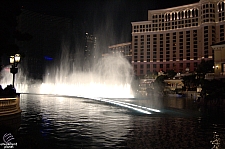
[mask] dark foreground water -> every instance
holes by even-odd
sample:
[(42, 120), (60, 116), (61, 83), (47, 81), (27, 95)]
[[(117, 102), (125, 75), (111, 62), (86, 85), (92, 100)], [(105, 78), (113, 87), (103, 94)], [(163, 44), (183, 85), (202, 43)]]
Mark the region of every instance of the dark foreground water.
[[(37, 95), (21, 95), (21, 124), (17, 134), (15, 137), (19, 148), (37, 148), (48, 149), (52, 148), (62, 149), (81, 148), (92, 149), (110, 148), (151, 149), (161, 149), (165, 148), (178, 149), (198, 149), (225, 148), (225, 121), (224, 110), (219, 108), (201, 108), (197, 106), (193, 99), (177, 98), (166, 99), (149, 97), (148, 99), (116, 99), (119, 101), (160, 109), (160, 113), (152, 112), (152, 114), (146, 114), (130, 109), (111, 104), (88, 99), (69, 97), (60, 97)], [(219, 141), (219, 145), (214, 145), (215, 141)]]

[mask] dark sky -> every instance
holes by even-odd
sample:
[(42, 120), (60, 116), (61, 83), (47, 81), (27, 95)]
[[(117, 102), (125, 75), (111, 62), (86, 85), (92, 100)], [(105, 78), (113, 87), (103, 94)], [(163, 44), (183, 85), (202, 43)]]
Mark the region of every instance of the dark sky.
[[(188, 4), (194, 3), (200, 0), (50, 0), (22, 0), (21, 5), (25, 9), (53, 15), (67, 17), (71, 18), (75, 20), (82, 30), (90, 32), (97, 36), (99, 40), (100, 40), (107, 46), (110, 44), (115, 44), (123, 42), (129, 42), (131, 39), (131, 22), (140, 21), (147, 21), (147, 16), (148, 10), (161, 9), (166, 8)], [(104, 42), (101, 40), (105, 40)]]

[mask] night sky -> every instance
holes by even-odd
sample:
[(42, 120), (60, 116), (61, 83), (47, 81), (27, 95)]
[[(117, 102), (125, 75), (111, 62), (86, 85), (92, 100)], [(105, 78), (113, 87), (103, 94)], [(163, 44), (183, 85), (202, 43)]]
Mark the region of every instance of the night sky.
[(21, 6), (22, 8), (34, 11), (51, 15), (66, 17), (73, 19), (78, 24), (78, 29), (85, 33), (85, 32), (89, 32), (94, 34), (104, 46), (125, 42), (129, 42), (131, 39), (131, 22), (142, 21), (147, 21), (147, 16), (148, 10), (160, 9), (178, 6), (197, 2), (200, 0), (50, 0), (21, 0)]

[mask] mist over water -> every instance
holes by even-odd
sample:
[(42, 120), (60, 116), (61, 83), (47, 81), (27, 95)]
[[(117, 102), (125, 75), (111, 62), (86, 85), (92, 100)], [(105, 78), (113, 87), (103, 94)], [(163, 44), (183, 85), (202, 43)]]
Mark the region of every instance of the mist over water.
[[(50, 68), (48, 68), (42, 82), (35, 80), (31, 80), (24, 75), (21, 70), (16, 74), (16, 78), (15, 85), (17, 92), (24, 93), (50, 94), (61, 95), (74, 96), (90, 98), (95, 98), (99, 97), (108, 98), (132, 98), (133, 96), (131, 85), (133, 74), (132, 68), (128, 61), (121, 55), (119, 54), (108, 55), (108, 56), (101, 58), (91, 66), (94, 66), (90, 69), (83, 71), (79, 68), (75, 64), (71, 62), (71, 58), (66, 50), (64, 50), (59, 63)], [(12, 74), (6, 71), (2, 72), (1, 84), (2, 84), (4, 88), (7, 84), (11, 84), (12, 80)]]

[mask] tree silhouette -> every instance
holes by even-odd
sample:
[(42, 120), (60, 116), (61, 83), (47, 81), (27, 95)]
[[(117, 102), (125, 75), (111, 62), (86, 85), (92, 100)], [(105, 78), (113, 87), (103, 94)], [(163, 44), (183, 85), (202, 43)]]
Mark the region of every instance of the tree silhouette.
[(207, 102), (213, 103), (219, 105), (217, 104), (221, 104), (221, 100), (225, 99), (225, 83), (223, 81), (214, 79), (212, 80), (204, 80), (202, 84), (202, 88), (201, 95), (207, 104)]
[(189, 91), (192, 87), (192, 90), (196, 90), (196, 89), (200, 82), (199, 83), (199, 79), (196, 79), (196, 75), (194, 74), (186, 76), (184, 76), (182, 77), (183, 81), (182, 81), (184, 85), (184, 90), (188, 89)]
[(161, 75), (159, 76), (158, 76), (154, 82), (154, 90), (159, 93), (162, 94), (163, 94), (164, 88), (165, 88), (165, 84), (164, 80), (168, 78), (166, 75)]
[(196, 71), (198, 76), (198, 77), (203, 78), (205, 78), (206, 73), (211, 73), (215, 70), (213, 70), (214, 61), (213, 60), (205, 61), (204, 58), (198, 66)]
[(173, 70), (169, 70), (165, 73), (167, 73), (168, 78), (173, 78), (177, 73)]

